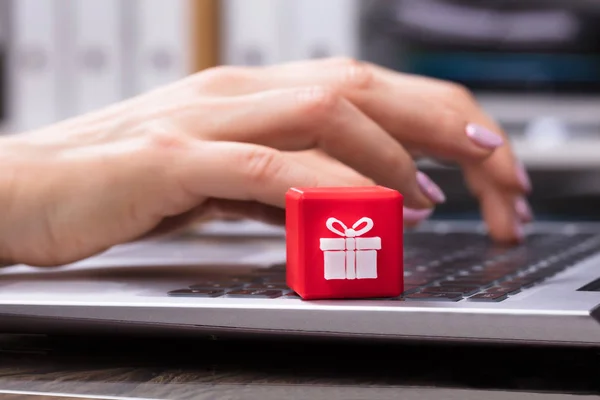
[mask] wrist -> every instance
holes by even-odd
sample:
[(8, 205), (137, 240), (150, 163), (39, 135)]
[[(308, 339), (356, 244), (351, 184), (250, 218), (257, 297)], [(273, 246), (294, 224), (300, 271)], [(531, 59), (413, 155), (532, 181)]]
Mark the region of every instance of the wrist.
[(18, 184), (22, 179), (24, 159), (25, 159), (23, 150), (25, 143), (22, 136), (17, 134), (0, 137), (0, 169), (2, 172), (0, 175), (0, 209), (2, 213), (2, 218), (0, 218), (0, 266), (17, 262), (12, 259), (9, 242), (15, 228), (23, 224), (23, 221), (19, 221), (19, 210), (16, 208), (19, 203), (17, 196), (20, 190)]

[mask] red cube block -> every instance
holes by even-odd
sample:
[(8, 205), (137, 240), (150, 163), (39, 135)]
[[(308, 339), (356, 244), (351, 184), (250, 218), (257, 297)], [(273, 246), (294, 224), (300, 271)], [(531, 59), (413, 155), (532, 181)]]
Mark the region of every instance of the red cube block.
[(403, 292), (403, 197), (398, 191), (378, 186), (370, 187), (291, 188), (286, 195), (286, 219), (287, 285), (305, 300), (320, 299), (339, 299), (395, 297)]

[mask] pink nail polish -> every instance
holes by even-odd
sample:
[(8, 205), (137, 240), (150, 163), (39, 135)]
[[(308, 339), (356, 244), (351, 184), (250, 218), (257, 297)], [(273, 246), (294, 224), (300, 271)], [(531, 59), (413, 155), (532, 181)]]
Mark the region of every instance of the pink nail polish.
[(435, 184), (427, 175), (420, 171), (417, 174), (417, 181), (419, 186), (421, 190), (432, 202), (437, 203), (443, 203), (447, 200), (445, 195), (438, 185)]
[(531, 192), (532, 188), (531, 182), (528, 174), (524, 165), (520, 162), (519, 162), (517, 166), (517, 178), (524, 191), (528, 192), (527, 193)]
[(466, 133), (469, 138), (478, 145), (487, 149), (494, 149), (504, 144), (504, 139), (499, 135), (493, 132), (482, 126), (475, 124), (469, 124), (466, 129)]
[(526, 199), (522, 197), (518, 197), (515, 202), (515, 209), (516, 213), (522, 222), (531, 222), (533, 219), (533, 214), (530, 206)]
[(419, 223), (426, 219), (430, 217), (433, 212), (433, 209), (426, 209), (418, 210), (407, 208), (405, 207), (403, 211), (404, 221), (410, 223)]

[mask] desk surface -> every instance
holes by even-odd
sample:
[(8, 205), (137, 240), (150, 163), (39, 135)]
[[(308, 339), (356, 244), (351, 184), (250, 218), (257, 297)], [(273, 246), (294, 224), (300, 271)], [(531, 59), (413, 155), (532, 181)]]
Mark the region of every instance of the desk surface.
[(589, 349), (554, 349), (540, 348), (431, 346), (297, 341), (291, 342), (161, 338), (94, 338), (27, 336), (0, 336), (0, 400), (50, 398), (31, 395), (26, 393), (57, 393), (83, 397), (165, 399), (336, 399), (506, 399), (567, 399), (596, 398), (600, 393), (600, 351)]

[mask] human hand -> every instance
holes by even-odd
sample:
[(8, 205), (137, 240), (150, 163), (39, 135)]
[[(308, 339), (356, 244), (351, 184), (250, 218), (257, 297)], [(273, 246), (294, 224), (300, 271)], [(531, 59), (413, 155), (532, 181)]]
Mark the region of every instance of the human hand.
[[(222, 67), (197, 77), (200, 92), (205, 95), (236, 96), (268, 90), (319, 85), (329, 88), (374, 121), (404, 147), (404, 153), (414, 158), (427, 156), (456, 163), (462, 167), (468, 188), (479, 201), (482, 214), (493, 239), (502, 242), (522, 241), (522, 224), (530, 222), (533, 216), (526, 197), (532, 190), (527, 172), (512, 151), (506, 135), (498, 123), (485, 113), (469, 90), (457, 84), (419, 76), (398, 73), (372, 64), (344, 58), (323, 60), (296, 62), (264, 68)], [(413, 176), (414, 168), (411, 164), (402, 179), (406, 184), (399, 189), (406, 197), (405, 219), (411, 227), (431, 215), (432, 209), (423, 208), (425, 203), (411, 201), (419, 197)], [(433, 189), (429, 196), (431, 203), (439, 203), (443, 195), (420, 173), (416, 173), (422, 184)], [(395, 163), (383, 157), (378, 158), (382, 164)], [(389, 185), (397, 189), (400, 183)]]
[(380, 184), (400, 191), (404, 196), (409, 226), (427, 216), (431, 208), (445, 200), (442, 191), (415, 167), (413, 158), (425, 155), (456, 162), (462, 167), (469, 187), (481, 204), (482, 212), (494, 239), (502, 241), (521, 241), (520, 224), (530, 219), (522, 196), (531, 190), (498, 125), (486, 116), (466, 90), (450, 83), (395, 73), (376, 66), (340, 59), (332, 59), (258, 68), (223, 67), (209, 70), (117, 105), (40, 130), (4, 138), (0, 143), (0, 162), (4, 174), (0, 178), (0, 205), (6, 217), (0, 225), (0, 258), (33, 265), (59, 265), (90, 256), (116, 245), (158, 232), (164, 232), (197, 219), (232, 213), (272, 221), (282, 221), (285, 191), (292, 186), (335, 186)]

